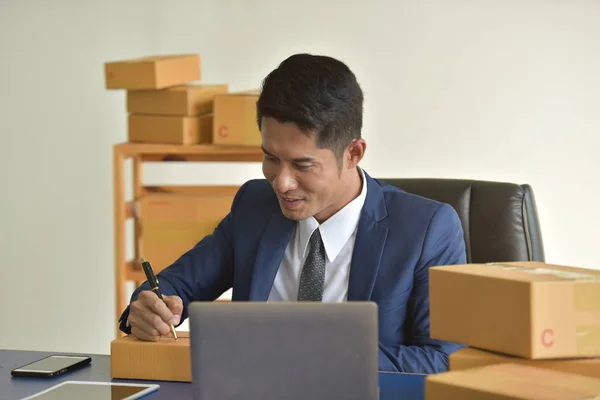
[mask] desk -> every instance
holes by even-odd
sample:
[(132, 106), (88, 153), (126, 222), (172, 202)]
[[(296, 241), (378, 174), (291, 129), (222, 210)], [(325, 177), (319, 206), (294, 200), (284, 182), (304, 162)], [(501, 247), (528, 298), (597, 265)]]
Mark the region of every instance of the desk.
[[(69, 380), (90, 381), (111, 381), (110, 372), (110, 355), (91, 355), (92, 361), (90, 365), (80, 370), (57, 377), (48, 379), (36, 378), (14, 378), (10, 375), (10, 371), (17, 367), (55, 353), (11, 350), (0, 350), (0, 400), (17, 400), (48, 388), (58, 383)], [(424, 400), (424, 389), (425, 375), (386, 373), (379, 373), (379, 379), (381, 394), (380, 400)], [(191, 385), (187, 383), (169, 382), (158, 382), (114, 379), (115, 382), (151, 383), (158, 383), (160, 387), (159, 391), (146, 398), (154, 400), (164, 399), (168, 400), (179, 399), (183, 400), (192, 399)]]

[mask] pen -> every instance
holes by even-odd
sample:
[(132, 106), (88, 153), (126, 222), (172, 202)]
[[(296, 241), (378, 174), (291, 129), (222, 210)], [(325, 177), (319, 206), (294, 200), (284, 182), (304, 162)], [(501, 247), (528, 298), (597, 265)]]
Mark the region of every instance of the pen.
[[(152, 291), (154, 291), (159, 298), (164, 302), (164, 299), (160, 291), (158, 284), (158, 279), (153, 272), (152, 268), (150, 264), (146, 259), (142, 257), (141, 262), (144, 272), (149, 283), (151, 287)], [(178, 340), (174, 326), (170, 323), (170, 329), (172, 334), (175, 339)]]

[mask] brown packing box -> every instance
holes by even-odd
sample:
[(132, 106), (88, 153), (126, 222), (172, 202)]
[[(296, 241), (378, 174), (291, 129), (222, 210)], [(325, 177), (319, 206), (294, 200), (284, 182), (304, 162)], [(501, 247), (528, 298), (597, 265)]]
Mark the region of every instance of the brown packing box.
[(501, 400), (574, 400), (595, 399), (600, 393), (600, 379), (582, 376), (523, 365), (506, 363), (458, 371), (452, 371), (435, 375), (430, 375), (426, 378), (425, 389), (425, 400), (445, 400), (449, 399), (472, 400), (488, 399)]
[(163, 337), (157, 342), (142, 341), (132, 336), (125, 336), (111, 341), (111, 378), (126, 379), (157, 380), (191, 382), (191, 365), (189, 332), (177, 332), (178, 341), (171, 337)]
[(522, 358), (471, 348), (465, 348), (450, 355), (449, 360), (449, 367), (450, 371), (455, 371), (495, 364), (508, 363), (514, 363), (565, 372), (574, 373), (580, 375), (594, 377), (600, 379), (600, 358), (581, 358), (567, 359), (533, 360)]
[(214, 97), (218, 94), (223, 94), (228, 92), (228, 85), (217, 85), (200, 84), (196, 85), (185, 85), (159, 90), (139, 90), (127, 92), (127, 111), (131, 113), (161, 115), (192, 116), (212, 113)]
[(455, 265), (430, 268), (430, 334), (432, 338), (457, 342), (473, 347), (531, 359), (586, 357), (600, 357), (600, 271), (552, 265), (537, 262)]
[(170, 265), (207, 235), (211, 234), (220, 222), (229, 212), (233, 199), (239, 188), (238, 186), (208, 186), (203, 188), (201, 193), (193, 194), (153, 193), (142, 197), (139, 201), (139, 217), (141, 232), (141, 254), (152, 263), (156, 273)]
[(233, 93), (222, 95), (217, 95), (214, 100), (213, 144), (226, 145), (235, 145), (260, 146), (262, 141), (260, 131), (257, 124), (257, 118), (256, 105), (259, 95), (257, 91), (252, 91)]
[(149, 115), (130, 114), (128, 121), (128, 138), (129, 142), (146, 143), (184, 144), (207, 144), (211, 143), (212, 135), (212, 128), (213, 116), (210, 114), (192, 117), (163, 116)]
[(174, 55), (152, 56), (104, 63), (105, 77), (105, 85), (107, 89), (124, 89), (131, 90), (154, 89), (161, 89), (196, 81), (201, 79), (200, 56), (196, 54), (185, 54), (181, 55)]

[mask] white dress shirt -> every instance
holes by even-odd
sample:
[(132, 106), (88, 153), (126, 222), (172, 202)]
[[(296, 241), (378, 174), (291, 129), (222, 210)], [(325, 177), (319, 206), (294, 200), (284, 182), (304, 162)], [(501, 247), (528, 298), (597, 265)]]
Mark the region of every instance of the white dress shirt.
[(342, 302), (347, 300), (347, 296), (350, 268), (357, 228), (362, 208), (366, 199), (367, 185), (364, 173), (359, 167), (362, 179), (362, 189), (360, 194), (343, 208), (320, 225), (317, 220), (313, 217), (297, 222), (280, 265), (269, 296), (268, 301), (297, 301), (301, 271), (308, 254), (308, 242), (315, 229), (319, 227), (327, 258), (324, 285), (323, 302)]

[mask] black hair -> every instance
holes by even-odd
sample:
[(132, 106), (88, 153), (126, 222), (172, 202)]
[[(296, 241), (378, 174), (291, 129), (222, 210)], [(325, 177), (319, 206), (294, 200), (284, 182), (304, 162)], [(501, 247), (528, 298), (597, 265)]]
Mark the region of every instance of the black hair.
[(262, 117), (270, 117), (281, 123), (293, 122), (307, 135), (315, 133), (318, 147), (332, 149), (340, 162), (344, 150), (352, 140), (361, 138), (363, 111), (363, 93), (354, 74), (345, 63), (331, 57), (307, 54), (295, 54), (286, 59), (264, 79), (261, 92), (257, 104), (257, 121), (260, 130)]

